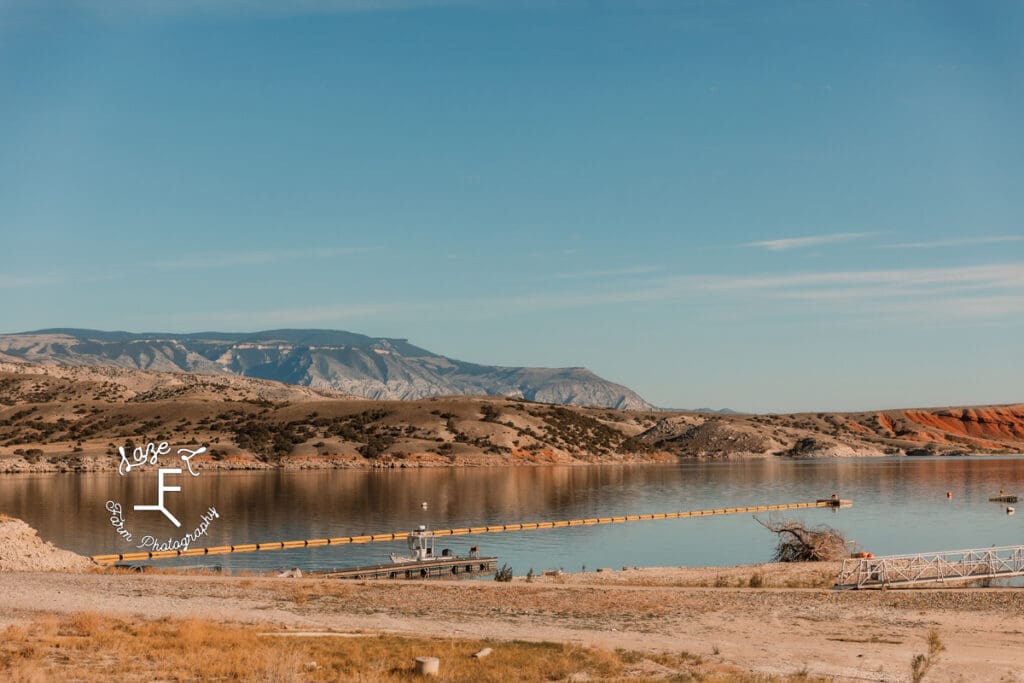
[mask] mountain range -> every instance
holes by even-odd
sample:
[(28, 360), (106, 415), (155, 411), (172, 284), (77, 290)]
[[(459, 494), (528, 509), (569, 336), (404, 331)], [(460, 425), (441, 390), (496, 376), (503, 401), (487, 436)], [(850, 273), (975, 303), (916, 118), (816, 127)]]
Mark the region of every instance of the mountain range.
[(183, 334), (114, 332), (81, 329), (57, 328), (0, 336), (0, 360), (84, 366), (97, 365), (157, 371), (238, 375), (351, 394), (358, 397), (381, 400), (413, 400), (446, 395), (484, 395), (522, 398), (536, 402), (647, 411), (653, 407), (631, 389), (604, 379), (584, 367), (548, 368), (489, 366), (462, 361), (428, 351), (399, 338), (372, 337), (344, 331), (283, 329), (249, 333), (204, 332)]

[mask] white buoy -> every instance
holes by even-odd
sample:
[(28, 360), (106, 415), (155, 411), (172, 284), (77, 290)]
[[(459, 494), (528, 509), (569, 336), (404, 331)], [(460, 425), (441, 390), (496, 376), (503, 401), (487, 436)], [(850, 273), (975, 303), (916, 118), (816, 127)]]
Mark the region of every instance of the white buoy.
[(1007, 506), (1006, 510), (1006, 514), (1011, 515), (1015, 514), (1015, 508), (1011, 506)]
[(422, 502), (421, 506), (423, 510), (427, 510), (428, 508), (428, 504), (425, 500), (424, 502)]
[(437, 676), (439, 673), (439, 659), (436, 657), (417, 657), (415, 660), (415, 670), (416, 674), (426, 676)]

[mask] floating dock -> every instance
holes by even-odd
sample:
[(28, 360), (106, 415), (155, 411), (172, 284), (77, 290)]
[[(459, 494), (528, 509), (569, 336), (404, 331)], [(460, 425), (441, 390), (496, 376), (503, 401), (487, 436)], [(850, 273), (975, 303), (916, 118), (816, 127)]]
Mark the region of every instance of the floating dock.
[(478, 573), (493, 573), (496, 569), (497, 557), (455, 557), (396, 564), (391, 563), (350, 568), (326, 572), (316, 572), (312, 574), (318, 577), (344, 579), (418, 579), (455, 576)]
[(994, 502), (1017, 503), (1018, 501), (1018, 495), (1000, 495), (998, 496), (990, 497), (988, 502)]
[[(568, 520), (499, 524), (483, 526), (436, 530), (431, 531), (432, 536), (437, 537), (520, 531), (656, 520), (692, 518), (697, 517), (816, 508), (843, 508), (852, 506), (854, 501), (833, 498), (814, 501), (781, 504), (642, 514)], [(90, 558), (98, 564), (107, 565), (123, 562), (132, 562), (236, 553), (384, 542), (408, 539), (411, 532), (403, 531), (394, 533), (255, 543), (175, 550), (94, 555)]]

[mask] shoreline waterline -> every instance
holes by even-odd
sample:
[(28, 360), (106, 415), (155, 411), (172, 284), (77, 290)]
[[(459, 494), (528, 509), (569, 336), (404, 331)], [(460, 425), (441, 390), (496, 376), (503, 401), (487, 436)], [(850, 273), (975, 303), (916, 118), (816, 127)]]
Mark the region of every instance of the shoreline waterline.
[[(893, 457), (723, 461), (591, 466), (497, 467), (333, 470), (207, 471), (168, 496), (168, 504), (179, 519), (195, 519), (211, 505), (221, 514), (204, 547), (391, 533), (411, 530), (420, 524), (439, 529), (764, 505), (837, 497), (854, 500), (854, 508), (798, 510), (791, 515), (812, 524), (833, 526), (876, 555), (1013, 544), (1024, 517), (1006, 515), (1004, 507), (987, 500), (1000, 491), (1024, 493), (1024, 459), (1019, 456), (916, 458)], [(524, 573), (529, 569), (635, 566), (726, 566), (764, 562), (772, 557), (774, 537), (747, 514), (547, 529), (514, 533), (446, 538), (438, 547), (460, 555), (473, 545)], [(112, 473), (14, 475), (0, 478), (0, 512), (27, 520), (43, 538), (87, 556), (131, 552), (110, 525), (106, 501), (119, 500), (128, 514), (135, 504), (153, 503), (157, 482), (150, 472), (129, 480)], [(241, 571), (299, 567), (307, 571), (376, 564), (405, 549), (404, 540), (377, 544), (282, 549), (269, 552), (215, 558), (224, 570)], [(134, 534), (166, 537), (171, 526), (157, 513), (135, 513), (128, 521)], [(161, 561), (160, 566), (187, 566), (186, 558)], [(210, 563), (213, 557), (197, 557), (191, 564)]]

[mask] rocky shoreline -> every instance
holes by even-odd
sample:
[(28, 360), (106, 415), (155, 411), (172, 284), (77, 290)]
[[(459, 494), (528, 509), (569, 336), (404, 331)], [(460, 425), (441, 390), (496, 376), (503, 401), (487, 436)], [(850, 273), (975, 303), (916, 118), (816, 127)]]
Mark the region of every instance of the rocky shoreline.
[[(284, 459), (271, 463), (250, 459), (223, 461), (197, 458), (193, 461), (205, 471), (338, 470), (346, 469), (369, 470), (391, 470), (445, 468), (550, 467), (558, 466), (663, 465), (677, 463), (709, 461), (744, 461), (761, 459), (802, 460), (845, 458), (893, 457), (892, 454), (881, 453), (847, 452), (806, 456), (769, 455), (762, 453), (741, 453), (724, 456), (676, 456), (669, 453), (631, 454), (619, 457), (587, 458), (570, 457), (543, 459), (531, 459), (495, 456), (464, 457), (455, 462), (426, 455), (420, 458), (414, 457), (401, 460), (378, 460), (370, 461), (360, 458)], [(30, 462), (23, 457), (0, 458), (0, 475), (20, 475), (117, 472), (117, 460), (110, 456), (77, 457), (62, 461)], [(985, 458), (1012, 457), (1018, 454), (962, 453), (901, 454), (897, 457), (925, 457), (929, 458), (960, 457)]]
[[(543, 452), (536, 454), (464, 455), (457, 458), (443, 457), (433, 453), (412, 453), (400, 458), (386, 456), (370, 459), (358, 455), (288, 456), (269, 462), (244, 455), (218, 459), (206, 455), (196, 456), (191, 462), (206, 471), (235, 471), (371, 469), (387, 469), (517, 467), (665, 464), (683, 461), (678, 457), (666, 452), (618, 454), (595, 457), (587, 457)], [(88, 473), (93, 472), (116, 472), (120, 461), (118, 456), (108, 454), (98, 455), (85, 455), (69, 454), (63, 458), (56, 456), (33, 462), (19, 455), (0, 456), (0, 474)], [(746, 457), (764, 457), (753, 454)], [(738, 454), (737, 459), (745, 457)]]

